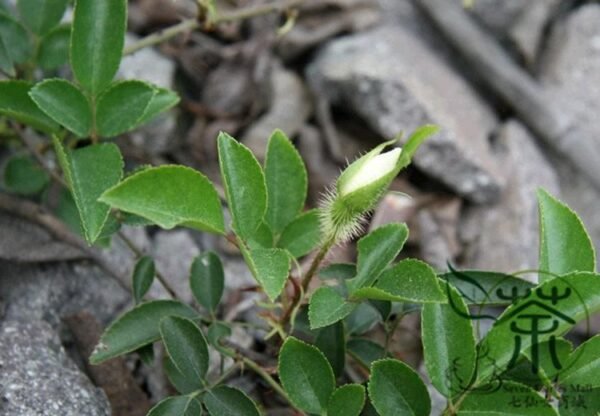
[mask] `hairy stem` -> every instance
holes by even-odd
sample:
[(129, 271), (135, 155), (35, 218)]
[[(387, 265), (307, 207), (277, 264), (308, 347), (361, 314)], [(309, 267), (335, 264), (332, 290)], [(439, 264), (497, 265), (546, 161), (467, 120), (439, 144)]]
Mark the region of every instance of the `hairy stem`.
[(280, 322), (283, 328), (289, 322), (293, 312), (303, 299), (303, 294), (305, 294), (313, 278), (322, 262), (325, 258), (334, 243), (334, 239), (328, 239), (322, 246), (313, 260), (305, 276), (304, 277), (300, 286), (302, 290), (297, 290), (294, 297), (282, 315)]
[[(301, 5), (306, 0), (281, 0), (270, 3), (251, 6), (227, 13), (218, 14), (207, 23), (214, 25), (221, 23), (242, 20), (284, 10)], [(193, 30), (199, 29), (205, 23), (197, 19), (191, 18), (183, 21), (175, 25), (145, 37), (125, 48), (123, 54), (128, 55), (146, 47), (156, 45), (172, 38), (179, 34)]]

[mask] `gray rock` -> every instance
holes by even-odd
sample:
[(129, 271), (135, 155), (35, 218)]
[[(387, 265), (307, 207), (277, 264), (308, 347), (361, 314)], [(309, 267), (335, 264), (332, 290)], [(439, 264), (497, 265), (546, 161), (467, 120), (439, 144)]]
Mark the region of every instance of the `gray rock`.
[[(179, 229), (171, 231), (158, 231), (153, 242), (152, 252), (155, 259), (157, 268), (182, 300), (188, 303), (192, 301), (192, 295), (189, 283), (189, 275), (192, 262), (194, 258), (200, 254), (200, 249), (188, 231), (183, 229)], [(149, 292), (151, 296), (162, 298), (168, 297), (162, 286), (156, 280)]]
[(458, 239), (458, 227), (462, 205), (462, 200), (456, 197), (450, 198), (439, 197), (427, 205), (424, 209), (420, 210), (417, 216), (417, 229), (421, 254), (424, 260), (439, 270), (447, 270), (447, 261), (454, 262), (455, 258), (461, 251), (462, 247)]
[[(112, 239), (110, 247), (101, 251), (101, 253), (113, 266), (117, 272), (124, 276), (131, 276), (136, 262), (136, 258), (127, 245), (120, 237), (115, 235)], [(140, 250), (145, 253), (149, 252), (151, 247), (151, 242), (144, 227), (121, 226), (120, 232)]]
[[(484, 26), (490, 30), (499, 38), (505, 41), (509, 41), (526, 59), (529, 64), (534, 64), (540, 50), (545, 28), (551, 18), (558, 10), (561, 5), (561, 0), (475, 0), (470, 10), (473, 16)], [(453, 0), (458, 2), (463, 0)]]
[(439, 58), (411, 33), (399, 27), (385, 26), (376, 30), (338, 39), (328, 44), (306, 71), (313, 90), (333, 103), (346, 107), (358, 114), (378, 133), (386, 138), (393, 137), (402, 131), (408, 132), (425, 123), (435, 123), (442, 127), (441, 133), (428, 140), (416, 155), (414, 162), (417, 167), (467, 198), (478, 203), (494, 200), (498, 197), (502, 185), (498, 169), (492, 158), (487, 137), (497, 123), (493, 113), (461, 77), (446, 66)]
[(312, 104), (310, 94), (300, 77), (292, 71), (284, 69), (281, 65), (275, 65), (271, 74), (271, 100), (268, 111), (256, 121), (244, 134), (242, 140), (254, 153), (260, 159), (264, 159), (267, 141), (275, 129), (280, 129), (290, 137), (297, 135), (301, 128), (312, 112)]
[[(600, 107), (600, 24), (600, 4), (590, 4), (581, 7), (553, 29), (542, 64), (541, 81), (548, 93), (551, 100), (564, 103), (574, 114), (576, 124), (572, 127), (583, 133), (596, 146), (600, 146), (600, 120), (597, 115)], [(598, 250), (600, 246), (600, 217), (597, 212), (597, 208), (600, 204), (600, 191), (592, 185), (589, 180), (555, 154), (549, 155), (559, 174), (562, 199), (581, 216)]]
[(510, 121), (503, 125), (497, 138), (497, 157), (501, 162), (506, 181), (506, 186), (498, 203), (491, 206), (472, 206), (465, 211), (462, 224), (459, 228), (465, 248), (464, 257), (466, 267), (507, 272), (537, 268), (539, 244), (538, 210), (536, 196), (536, 190), (541, 187), (554, 194), (559, 190), (558, 179), (551, 165), (538, 148), (533, 138), (521, 123)]
[(74, 363), (67, 357), (62, 347), (58, 336), (47, 323), (33, 319), (27, 322), (12, 320), (3, 322), (0, 327), (0, 401), (0, 414), (21, 416), (110, 416), (110, 407), (102, 391), (94, 386), (78, 369)]
[(279, 39), (277, 46), (277, 52), (285, 60), (292, 60), (323, 43), (328, 39), (342, 33), (360, 31), (372, 26), (377, 23), (380, 17), (380, 11), (376, 0), (321, 0), (313, 2), (306, 2), (303, 6), (296, 22), (291, 30)]
[[(600, 102), (600, 23), (600, 4), (591, 4), (586, 6), (582, 6), (553, 28), (546, 51), (542, 60), (540, 79), (551, 99), (568, 103), (568, 106), (578, 123), (592, 125), (600, 129), (597, 114), (598, 103)], [(600, 135), (596, 135), (595, 140), (600, 144)]]
[(130, 302), (130, 295), (112, 279), (103, 274), (98, 268), (86, 263), (73, 263), (23, 264), (0, 261), (0, 298), (6, 303), (5, 310), (5, 319), (13, 319), (44, 320), (56, 328), (60, 327), (60, 318), (83, 310), (87, 310), (103, 323), (107, 323), (122, 309)]
[(4, 212), (0, 212), (0, 250), (0, 259), (23, 262), (41, 262), (65, 260), (81, 259), (87, 256), (79, 250), (71, 246), (56, 240), (44, 229), (37, 225), (23, 220), (17, 217)]
[[(161, 54), (155, 48), (145, 48), (125, 57), (122, 60), (117, 77), (125, 79), (137, 79), (149, 82), (160, 87), (172, 89), (174, 87), (175, 63), (170, 59)], [(143, 148), (153, 155), (163, 153), (175, 147), (174, 134), (177, 123), (177, 112), (173, 109), (162, 114), (146, 125), (136, 130), (130, 134), (131, 139), (135, 145)], [(126, 45), (133, 43), (138, 39), (135, 35), (128, 34), (126, 38)]]

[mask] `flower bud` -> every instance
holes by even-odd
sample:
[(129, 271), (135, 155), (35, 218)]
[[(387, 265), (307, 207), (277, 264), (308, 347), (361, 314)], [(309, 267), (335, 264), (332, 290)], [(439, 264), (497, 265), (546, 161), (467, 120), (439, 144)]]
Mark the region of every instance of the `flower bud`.
[(365, 214), (374, 208), (377, 203), (401, 169), (408, 165), (412, 156), (424, 139), (438, 131), (435, 126), (425, 126), (416, 130), (406, 142), (404, 149), (398, 147), (386, 152), (382, 153), (386, 148), (396, 143), (397, 139), (381, 144), (349, 165), (341, 174), (336, 183), (335, 189), (326, 195), (321, 212), (323, 235), (327, 238), (337, 243), (352, 237), (360, 231)]

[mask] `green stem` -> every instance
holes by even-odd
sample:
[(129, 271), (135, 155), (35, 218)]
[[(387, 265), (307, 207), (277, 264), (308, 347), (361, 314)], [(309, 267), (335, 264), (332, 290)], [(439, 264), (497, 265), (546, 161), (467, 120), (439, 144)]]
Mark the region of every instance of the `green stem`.
[[(301, 5), (306, 0), (281, 0), (276, 2), (246, 7), (232, 12), (220, 14), (211, 19), (208, 23), (215, 25), (221, 23), (243, 20), (275, 12), (283, 11), (283, 10)], [(183, 21), (175, 25), (145, 37), (125, 48), (123, 52), (124, 55), (129, 55), (141, 49), (161, 43), (174, 37), (179, 34), (198, 29), (205, 23), (194, 18), (183, 20)]]
[(247, 366), (258, 375), (275, 391), (293, 407), (295, 408), (288, 395), (283, 389), (259, 364), (248, 358), (244, 356), (239, 356), (242, 363)]
[(302, 290), (294, 297), (288, 307), (283, 314), (280, 321), (282, 329), (289, 322), (295, 308), (300, 304), (303, 299), (303, 296), (306, 292), (310, 284), (320, 265), (333, 245), (335, 240), (329, 238), (323, 245), (313, 260), (307, 272), (302, 281), (301, 286)]

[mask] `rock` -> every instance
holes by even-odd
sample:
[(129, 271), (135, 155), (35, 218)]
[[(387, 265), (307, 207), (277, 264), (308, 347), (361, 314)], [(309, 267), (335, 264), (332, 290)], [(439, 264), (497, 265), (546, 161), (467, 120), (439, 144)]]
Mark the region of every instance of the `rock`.
[(539, 234), (536, 190), (541, 187), (555, 195), (559, 191), (558, 179), (552, 167), (536, 145), (534, 140), (525, 127), (515, 121), (509, 121), (502, 126), (497, 138), (497, 156), (502, 165), (506, 181), (506, 186), (498, 203), (490, 206), (471, 206), (465, 210), (462, 223), (459, 228), (461, 239), (465, 246), (463, 255), (466, 267), (512, 273), (520, 270), (537, 268), (539, 247)]
[[(131, 276), (136, 263), (136, 259), (130, 249), (120, 237), (115, 235), (112, 239), (111, 244), (109, 248), (101, 251), (101, 254), (113, 265), (117, 272), (124, 276)], [(151, 242), (148, 236), (146, 229), (142, 227), (122, 226), (120, 230), (123, 235), (128, 239), (140, 250), (145, 253), (150, 251)]]
[(510, 42), (526, 60), (528, 64), (533, 64), (538, 56), (546, 26), (551, 18), (558, 10), (561, 5), (561, 0), (537, 0), (533, 1), (521, 0), (506, 0), (502, 1), (492, 0), (476, 0), (470, 9), (475, 18), (487, 28), (491, 30), (499, 39)]
[(0, 261), (0, 297), (6, 302), (5, 319), (12, 319), (45, 320), (55, 328), (59, 328), (61, 317), (73, 314), (86, 309), (105, 324), (112, 320), (116, 314), (130, 302), (130, 295), (114, 280), (105, 275), (96, 267), (86, 263), (66, 263), (24, 264)]
[(502, 183), (491, 154), (487, 137), (496, 124), (496, 118), (488, 107), (459, 75), (453, 71), (418, 39), (409, 32), (399, 27), (384, 26), (379, 29), (338, 39), (329, 43), (319, 54), (307, 70), (307, 76), (314, 92), (324, 97), (334, 104), (346, 107), (364, 119), (377, 133), (386, 138), (394, 137), (401, 131), (409, 132), (426, 122), (441, 125), (441, 132), (428, 140), (414, 158), (414, 164), (420, 169), (472, 201), (480, 203), (492, 201), (499, 196)]
[(462, 247), (458, 239), (458, 226), (461, 208), (462, 208), (462, 202), (458, 197), (448, 198), (440, 197), (419, 212), (417, 216), (417, 229), (421, 254), (422, 258), (428, 263), (438, 270), (447, 270), (447, 262), (453, 262), (455, 258), (460, 252)]
[(77, 248), (56, 240), (43, 228), (37, 225), (23, 220), (17, 217), (4, 212), (0, 212), (0, 228), (2, 231), (0, 234), (0, 259), (5, 260), (23, 262), (42, 262), (80, 259), (88, 257)]
[[(558, 25), (553, 28), (542, 62), (540, 80), (552, 99), (567, 103), (578, 123), (599, 126), (597, 115), (597, 107), (600, 100), (600, 26), (598, 22), (600, 18), (600, 4), (591, 4), (579, 8)], [(596, 136), (596, 140), (600, 144), (600, 136)]]
[(66, 355), (58, 336), (47, 323), (28, 317), (29, 321), (5, 320), (0, 327), (0, 399), (0, 413), (4, 415), (35, 416), (107, 416), (111, 414), (110, 407), (101, 389), (95, 388)]
[(299, 16), (292, 29), (278, 40), (277, 52), (286, 61), (292, 60), (301, 56), (330, 38), (341, 33), (360, 31), (372, 26), (379, 20), (380, 14), (376, 0), (322, 0), (313, 2), (308, 2), (301, 8)]
[(317, 205), (326, 190), (334, 184), (335, 179), (339, 176), (340, 168), (327, 157), (325, 147), (325, 142), (318, 128), (307, 123), (302, 129), (298, 142), (298, 149), (302, 157), (305, 162), (308, 174), (308, 203), (313, 206)]
[(416, 201), (410, 196), (402, 194), (392, 193), (387, 193), (381, 200), (375, 210), (369, 226), (369, 231), (390, 223), (404, 223), (409, 221), (416, 213), (418, 207)]
[[(117, 77), (125, 79), (137, 79), (149, 82), (160, 87), (174, 89), (175, 65), (173, 61), (161, 54), (155, 48), (145, 48), (125, 57), (122, 60)], [(162, 114), (146, 125), (130, 133), (131, 140), (135, 145), (145, 149), (149, 153), (154, 155), (166, 152), (174, 147), (174, 133), (177, 123), (177, 112), (173, 109)], [(139, 38), (129, 33), (126, 37), (126, 45), (133, 43)]]
[[(189, 284), (189, 276), (191, 265), (195, 257), (200, 254), (200, 249), (188, 231), (183, 229), (179, 229), (171, 231), (159, 231), (156, 235), (153, 244), (152, 251), (156, 264), (157, 270), (159, 270), (180, 298), (185, 302), (189, 303), (193, 298)], [(155, 281), (149, 292), (150, 296), (161, 298), (169, 297), (159, 282)]]
[(526, 63), (532, 68), (535, 64), (541, 50), (545, 29), (551, 18), (558, 10), (561, 3), (560, 0), (546, 0), (542, 1), (530, 1), (524, 2), (526, 5), (515, 21), (509, 26), (508, 33), (508, 37), (517, 46), (518, 50), (525, 59)]
[[(600, 106), (600, 24), (600, 4), (589, 4), (579, 8), (553, 29), (542, 62), (540, 78), (551, 100), (564, 103), (574, 113), (575, 123), (572, 128), (581, 130), (595, 146), (600, 146), (600, 123), (597, 110)], [(600, 217), (597, 213), (597, 208), (600, 204), (600, 191), (583, 175), (555, 154), (548, 155), (558, 170), (562, 200), (580, 215), (598, 250), (600, 246)]]
[(265, 114), (256, 120), (252, 126), (243, 134), (242, 140), (254, 153), (260, 160), (264, 159), (268, 140), (275, 129), (280, 129), (290, 137), (297, 135), (301, 128), (312, 112), (312, 104), (310, 94), (300, 77), (292, 71), (285, 69), (279, 65), (275, 65), (271, 74), (271, 98), (269, 108)]

